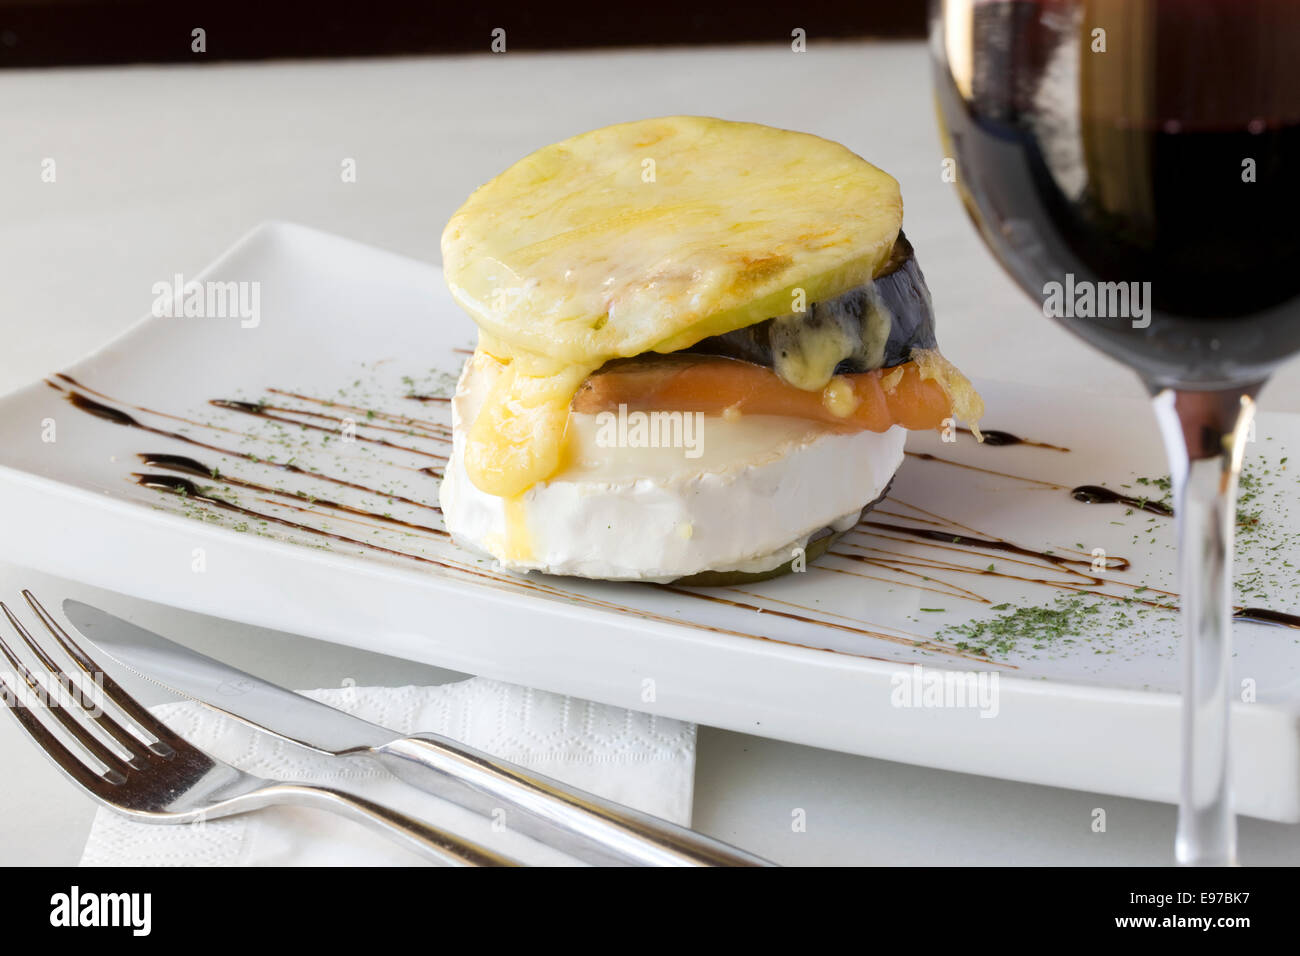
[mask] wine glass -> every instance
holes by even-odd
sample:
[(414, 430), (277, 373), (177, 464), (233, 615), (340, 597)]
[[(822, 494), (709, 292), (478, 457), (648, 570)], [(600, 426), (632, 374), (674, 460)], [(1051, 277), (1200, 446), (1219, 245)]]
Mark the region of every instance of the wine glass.
[(1234, 864), (1237, 835), (1230, 802), (1228, 741), (1231, 644), (1231, 568), (1237, 482), (1258, 391), (1274, 368), (1300, 348), (1300, 233), (1293, 220), (1300, 207), (1300, 4), (1289, 0), (931, 0), (930, 36), (945, 156), (955, 158), (958, 192), (986, 242), (1020, 286), (1070, 331), (1136, 371), (1150, 391), (1168, 454), (1179, 539), (1184, 668), (1180, 797), (1175, 853), (1180, 864)]

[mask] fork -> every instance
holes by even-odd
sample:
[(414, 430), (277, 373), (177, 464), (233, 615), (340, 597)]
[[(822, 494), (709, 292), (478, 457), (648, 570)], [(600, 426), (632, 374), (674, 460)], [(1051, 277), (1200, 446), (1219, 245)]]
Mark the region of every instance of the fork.
[[(293, 805), (319, 808), (346, 816), (440, 863), (467, 866), (517, 865), (516, 861), (401, 813), (342, 790), (306, 783), (278, 781), (258, 777), (215, 758), (175, 734), (102, 670), (50, 615), (29, 590), (21, 594), (45, 628), (81, 673), (99, 685), (102, 695), (135, 730), (130, 730), (91, 699), (2, 601), (0, 610), (74, 708), (68, 708), (29, 670), (0, 633), (0, 650), (42, 706), (29, 708), (4, 676), (0, 675), (5, 702), (21, 726), (58, 769), (95, 800), (117, 812), (145, 823), (184, 824), (226, 816), (275, 805)], [(35, 713), (38, 709), (53, 717), (72, 740), (103, 769), (97, 769), (61, 740)]]

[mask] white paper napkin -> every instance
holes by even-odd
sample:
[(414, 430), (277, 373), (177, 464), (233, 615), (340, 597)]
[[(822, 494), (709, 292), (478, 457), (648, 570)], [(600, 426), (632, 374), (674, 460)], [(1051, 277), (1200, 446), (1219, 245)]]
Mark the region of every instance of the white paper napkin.
[[(437, 732), (597, 794), (688, 826), (690, 820), (695, 756), (695, 725), (481, 678), (441, 686), (392, 688), (352, 687), (303, 692), (309, 696), (399, 732)], [(408, 865), (424, 862), (421, 857), (349, 820), (316, 809), (277, 807), (182, 827), (141, 824), (102, 808), (97, 812), (81, 861), (82, 866), (148, 865)], [(393, 806), (528, 863), (562, 865), (576, 862), (511, 830), (508, 811), (495, 822), (406, 787), (382, 769), (358, 762), (344, 772), (312, 753), (254, 731), (195, 703), (158, 705), (152, 710), (179, 734), (211, 754), (264, 777), (331, 784)]]

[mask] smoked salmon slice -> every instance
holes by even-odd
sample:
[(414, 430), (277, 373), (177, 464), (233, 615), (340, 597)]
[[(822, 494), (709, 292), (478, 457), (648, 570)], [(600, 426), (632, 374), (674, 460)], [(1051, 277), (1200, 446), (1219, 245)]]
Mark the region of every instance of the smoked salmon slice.
[(884, 432), (895, 424), (914, 430), (941, 428), (955, 413), (946, 384), (915, 361), (885, 369), (835, 376), (822, 391), (803, 390), (786, 383), (771, 368), (720, 356), (668, 354), (610, 362), (589, 377), (578, 390), (571, 407), (575, 411), (589, 413), (617, 410), (623, 404), (630, 410), (700, 412), (713, 415), (770, 415), (800, 418), (818, 422), (836, 430)]

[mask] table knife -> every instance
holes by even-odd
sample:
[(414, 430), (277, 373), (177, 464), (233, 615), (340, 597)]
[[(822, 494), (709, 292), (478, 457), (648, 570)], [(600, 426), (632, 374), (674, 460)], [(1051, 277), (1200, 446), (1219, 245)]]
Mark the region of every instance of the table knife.
[(505, 809), (508, 826), (584, 861), (598, 865), (771, 866), (767, 861), (697, 832), (573, 787), (435, 733), (402, 735), (239, 670), (82, 602), (67, 599), (62, 606), (65, 616), (87, 640), (134, 673), (259, 730), (328, 756), (376, 761), (405, 783), (487, 816)]

